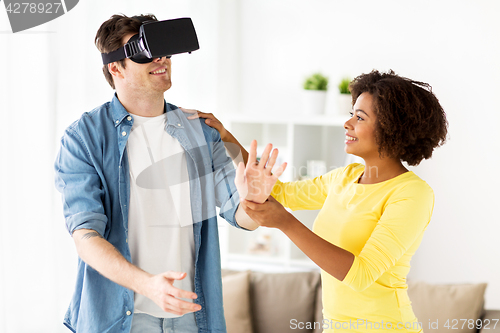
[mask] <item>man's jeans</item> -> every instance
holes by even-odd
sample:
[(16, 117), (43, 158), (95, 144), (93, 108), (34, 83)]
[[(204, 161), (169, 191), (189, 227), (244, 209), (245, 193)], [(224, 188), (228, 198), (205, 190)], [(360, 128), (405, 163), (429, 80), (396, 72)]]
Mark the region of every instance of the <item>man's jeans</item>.
[(180, 317), (174, 318), (159, 318), (142, 313), (135, 313), (133, 316), (131, 333), (198, 333), (198, 329), (194, 313), (188, 313)]

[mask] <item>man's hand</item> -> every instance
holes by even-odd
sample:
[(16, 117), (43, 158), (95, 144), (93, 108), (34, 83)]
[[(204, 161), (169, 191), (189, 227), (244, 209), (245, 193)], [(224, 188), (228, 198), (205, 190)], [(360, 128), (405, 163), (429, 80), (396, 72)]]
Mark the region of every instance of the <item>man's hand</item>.
[(258, 203), (264, 203), (272, 191), (273, 187), (279, 176), (283, 173), (286, 168), (287, 163), (285, 162), (272, 173), (271, 173), (278, 155), (278, 150), (275, 148), (270, 157), (269, 156), (272, 149), (272, 144), (268, 144), (263, 151), (260, 161), (258, 163), (256, 158), (257, 152), (257, 141), (253, 140), (251, 144), (248, 160), (246, 167), (243, 163), (239, 164), (236, 172), (235, 183), (241, 199), (244, 199)]
[(184, 314), (201, 310), (201, 306), (193, 303), (182, 300), (181, 298), (188, 299), (195, 299), (198, 297), (195, 293), (179, 289), (173, 286), (174, 280), (181, 280), (186, 277), (186, 273), (174, 272), (171, 271), (163, 273), (157, 275), (151, 276), (144, 288), (145, 288), (144, 295), (154, 301), (163, 311), (179, 315), (184, 315)]
[(73, 232), (73, 238), (80, 258), (104, 276), (114, 282), (122, 286), (147, 297), (152, 300), (165, 311), (175, 314), (182, 315), (186, 313), (200, 310), (202, 306), (182, 300), (179, 298), (192, 299), (197, 299), (197, 294), (179, 289), (173, 286), (174, 280), (181, 280), (186, 277), (186, 273), (174, 272), (167, 272), (156, 275), (148, 273), (126, 260), (118, 250), (98, 233), (94, 230), (88, 229), (78, 229)]

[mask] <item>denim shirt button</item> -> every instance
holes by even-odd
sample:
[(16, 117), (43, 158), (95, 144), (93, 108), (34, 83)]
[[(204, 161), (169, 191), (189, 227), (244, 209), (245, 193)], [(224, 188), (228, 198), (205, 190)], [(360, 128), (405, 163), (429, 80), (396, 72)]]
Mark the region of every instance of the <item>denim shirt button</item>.
[(119, 120), (116, 120), (115, 123), (118, 124), (119, 124)]
[(126, 314), (128, 316), (132, 315), (131, 314), (131, 311), (127, 311)]
[(126, 136), (127, 134), (124, 130), (122, 133), (122, 136)]
[(131, 115), (130, 117), (129, 115), (127, 118), (128, 121), (131, 121), (132, 119)]

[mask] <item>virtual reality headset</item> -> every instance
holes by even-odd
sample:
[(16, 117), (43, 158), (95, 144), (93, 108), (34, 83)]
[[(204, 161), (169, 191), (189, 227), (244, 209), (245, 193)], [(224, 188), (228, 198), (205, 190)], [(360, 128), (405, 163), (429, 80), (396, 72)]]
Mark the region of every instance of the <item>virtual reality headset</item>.
[(131, 37), (123, 47), (109, 53), (103, 53), (101, 54), (104, 65), (127, 58), (137, 63), (148, 63), (157, 58), (188, 52), (189, 53), (199, 49), (198, 39), (191, 18), (180, 18), (171, 20), (157, 21), (146, 21), (140, 26), (139, 33)]

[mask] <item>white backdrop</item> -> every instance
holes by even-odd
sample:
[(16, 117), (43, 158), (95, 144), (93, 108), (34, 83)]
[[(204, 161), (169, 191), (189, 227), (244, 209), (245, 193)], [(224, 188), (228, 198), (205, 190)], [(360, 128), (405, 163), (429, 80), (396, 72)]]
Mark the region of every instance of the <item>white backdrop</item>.
[[(272, 110), (278, 114), (299, 113), (301, 84), (307, 75), (319, 70), (330, 77), (333, 89), (342, 76), (355, 76), (375, 69), (384, 70), (393, 69), (401, 75), (430, 83), (446, 111), (450, 125), (448, 143), (435, 151), (434, 158), (412, 169), (432, 186), (436, 199), (433, 217), (422, 243), (413, 260), (409, 277), (437, 283), (466, 283), (487, 282), (486, 307), (500, 309), (500, 218), (496, 211), (500, 201), (500, 178), (496, 176), (496, 169), (500, 162), (500, 106), (498, 99), (500, 88), (500, 21), (497, 17), (500, 12), (500, 2), (484, 0), (472, 1), (440, 0), (435, 1), (361, 0), (356, 1), (298, 0), (254, 0), (241, 2), (241, 107), (244, 113), (263, 114)], [(327, 112), (333, 112), (336, 104), (336, 88), (328, 92)]]
[[(42, 332), (69, 332), (61, 325), (73, 288), (76, 258), (73, 242), (65, 230), (59, 196), (54, 189), (52, 165), (63, 129), (83, 113), (110, 99), (113, 93), (102, 76), (100, 57), (93, 44), (95, 33), (101, 23), (114, 13), (136, 14), (153, 12), (161, 19), (192, 16), (199, 37), (201, 49), (190, 54), (173, 57), (173, 88), (166, 93), (167, 100), (180, 106), (193, 107), (222, 116), (231, 112), (262, 114), (272, 112), (283, 115), (300, 112), (300, 87), (304, 76), (320, 69), (334, 82), (344, 75), (354, 76), (375, 68), (382, 70), (393, 69), (402, 75), (431, 83), (448, 114), (450, 125), (450, 140), (445, 146), (436, 151), (435, 157), (414, 170), (435, 189), (436, 203), (433, 219), (414, 261), (410, 277), (435, 282), (489, 282), (486, 307), (500, 309), (499, 216), (494, 212), (498, 202), (500, 181), (495, 172), (500, 160), (499, 140), (500, 108), (496, 96), (500, 88), (500, 22), (497, 18), (500, 2), (493, 0), (460, 1), (456, 0), (423, 1), (241, 0), (107, 0), (82, 0), (73, 10), (52, 22), (23, 33), (11, 34), (5, 11), (0, 7), (0, 113), (2, 124), (0, 133), (0, 333)], [(328, 112), (332, 112), (335, 104), (335, 90), (330, 90), (328, 98)]]

